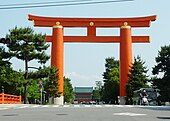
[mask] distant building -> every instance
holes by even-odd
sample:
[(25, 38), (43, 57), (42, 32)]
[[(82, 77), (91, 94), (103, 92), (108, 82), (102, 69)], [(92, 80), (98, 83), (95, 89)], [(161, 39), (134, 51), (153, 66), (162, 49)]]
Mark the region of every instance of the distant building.
[(75, 87), (75, 100), (79, 101), (78, 102), (78, 103), (83, 102), (88, 102), (92, 101), (93, 87)]

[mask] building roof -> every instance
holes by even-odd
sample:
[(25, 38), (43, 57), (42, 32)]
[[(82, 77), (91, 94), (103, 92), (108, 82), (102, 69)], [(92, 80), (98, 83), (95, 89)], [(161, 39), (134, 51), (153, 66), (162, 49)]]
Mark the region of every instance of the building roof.
[(93, 87), (75, 87), (75, 93), (92, 93), (93, 91)]

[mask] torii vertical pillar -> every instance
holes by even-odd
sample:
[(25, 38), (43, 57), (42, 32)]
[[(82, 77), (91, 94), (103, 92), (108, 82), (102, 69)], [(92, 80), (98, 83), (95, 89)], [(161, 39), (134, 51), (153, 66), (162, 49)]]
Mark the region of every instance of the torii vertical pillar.
[(53, 27), (52, 42), (52, 51), (51, 66), (57, 67), (58, 71), (59, 81), (58, 79), (59, 88), (59, 92), (61, 92), (61, 93), (60, 97), (55, 98), (54, 100), (54, 104), (64, 105), (63, 104), (64, 100), (63, 91), (63, 82), (64, 84), (63, 80), (64, 64), (63, 65), (64, 61), (63, 62), (64, 58), (64, 49), (63, 34), (63, 27), (60, 25), (56, 25), (54, 26)]
[(129, 24), (126, 22), (124, 22), (124, 26), (121, 26), (120, 31), (120, 104), (125, 104), (125, 98), (126, 94), (125, 91), (126, 93), (125, 87), (128, 81), (128, 77), (130, 66), (132, 63), (132, 44), (131, 27), (127, 25)]

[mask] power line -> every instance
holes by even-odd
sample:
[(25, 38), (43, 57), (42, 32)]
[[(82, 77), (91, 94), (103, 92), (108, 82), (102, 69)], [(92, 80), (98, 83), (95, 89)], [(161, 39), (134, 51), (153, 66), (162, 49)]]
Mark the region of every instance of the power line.
[[(67, 1), (59, 1), (55, 2), (57, 1), (53, 2), (55, 1), (45, 2), (40, 2), (26, 3), (17, 4), (17, 3), (12, 4), (8, 4), (0, 5), (0, 7), (6, 7), (9, 6), (7, 7), (12, 6), (17, 6), (30, 5), (38, 5), (36, 4), (40, 5), (41, 3), (41, 5), (46, 4), (61, 3), (67, 3), (78, 2), (82, 2), (82, 0), (74, 0), (70, 1), (71, 0)], [(93, 1), (91, 0), (83, 0), (83, 2), (86, 1)]]
[[(53, 4), (48, 3), (48, 5), (45, 1), (45, 3), (40, 3), (45, 5), (32, 5), (35, 4), (39, 4), (37, 3), (30, 3), (22, 5), (22, 4), (15, 6), (5, 5), (3, 5), (7, 7), (0, 7), (1, 11), (3, 8), (4, 10), (7, 9), (16, 9), (31, 8), (37, 8), (48, 7), (67, 6), (83, 5), (100, 4), (105, 3), (103, 4), (109, 3), (128, 2), (135, 1), (133, 0), (116, 0), (114, 1), (100, 1), (88, 2), (80, 1), (82, 2), (72, 3), (67, 3)], [(76, 2), (75, 0), (74, 2)]]

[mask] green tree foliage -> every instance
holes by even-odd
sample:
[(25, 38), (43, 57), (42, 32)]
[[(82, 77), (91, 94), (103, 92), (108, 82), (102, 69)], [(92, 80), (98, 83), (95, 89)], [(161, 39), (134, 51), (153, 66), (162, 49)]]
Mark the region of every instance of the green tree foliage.
[(157, 55), (156, 60), (157, 66), (156, 64), (154, 68), (153, 66), (153, 70), (152, 72), (153, 74), (158, 76), (160, 74), (163, 76), (161, 77), (156, 77), (156, 78), (151, 81), (153, 81), (153, 85), (156, 86), (157, 86), (158, 90), (159, 88), (161, 92), (160, 91), (161, 97), (159, 98), (163, 101), (170, 101), (170, 45), (168, 46), (162, 46), (160, 51), (158, 51), (158, 57)]
[(1, 46), (0, 49), (0, 66), (9, 67), (10, 67), (11, 63), (9, 61), (11, 57), (11, 54), (5, 51), (5, 48)]
[(74, 95), (73, 88), (71, 82), (72, 81), (68, 78), (64, 77), (64, 102), (71, 103), (74, 101), (75, 96)]
[(32, 79), (36, 79), (38, 84), (40, 80), (43, 82), (43, 90), (46, 91), (48, 96), (51, 97), (59, 97), (61, 93), (61, 92), (58, 91), (58, 78), (59, 80), (58, 75), (58, 70), (54, 67), (43, 67), (43, 68), (36, 72), (30, 72), (28, 78)]
[[(28, 75), (28, 99), (29, 103), (34, 103), (36, 99), (37, 100), (41, 100), (40, 97), (40, 90), (39, 85), (40, 87), (40, 80), (42, 83), (42, 87), (43, 95), (45, 92), (45, 99), (47, 99), (51, 97), (59, 97), (61, 93), (58, 90), (58, 70), (54, 67), (45, 67), (45, 66), (42, 68), (36, 68), (39, 69), (38, 71), (33, 72), (29, 72)], [(35, 68), (37, 67), (33, 67)]]
[(10, 67), (10, 63), (7, 61), (6, 61), (9, 57), (8, 55), (7, 57), (5, 56), (9, 54), (6, 52), (4, 47), (0, 47), (0, 78), (1, 84), (2, 86), (2, 82), (7, 82), (6, 73), (7, 75), (7, 69), (11, 68)]
[(19, 95), (24, 81), (23, 74), (14, 70), (13, 69), (9, 67), (10, 68), (5, 68), (4, 66), (0, 66), (0, 85), (3, 86), (4, 86), (5, 92), (5, 93), (10, 94), (14, 94)]
[(16, 27), (10, 30), (9, 29), (9, 34), (6, 35), (6, 37), (11, 39), (12, 43), (7, 45), (9, 49), (10, 54), (11, 54), (18, 59), (23, 60), (25, 63), (25, 76), (24, 93), (24, 103), (27, 103), (28, 101), (27, 96), (28, 98), (28, 90), (27, 92), (28, 86), (28, 79), (27, 81), (28, 75), (28, 62), (32, 61), (33, 60), (37, 60), (38, 62), (39, 63), (44, 64), (49, 58), (50, 57), (45, 54), (45, 50), (50, 46), (48, 45), (46, 45), (44, 39), (45, 41), (45, 35), (39, 34), (34, 33), (33, 29), (32, 29), (28, 27), (24, 28), (20, 28)]
[(107, 103), (117, 103), (117, 98), (119, 94), (119, 80), (120, 82), (119, 77), (119, 61), (114, 58), (110, 57), (112, 58), (106, 58), (106, 62), (105, 65), (106, 71), (103, 73), (104, 85), (102, 88), (102, 97), (103, 101), (105, 101)]
[(58, 86), (59, 86), (58, 82), (59, 78), (58, 75), (58, 71), (55, 67), (51, 67), (53, 68), (50, 68), (50, 73), (48, 74), (48, 78), (45, 83), (44, 89), (47, 93), (49, 96), (50, 97), (60, 97), (60, 94), (63, 92), (59, 92)]
[(148, 80), (147, 77), (146, 72), (147, 74), (148, 69), (147, 71), (147, 67), (144, 66), (145, 62), (142, 61), (140, 56), (137, 56), (137, 58), (134, 57), (134, 62), (133, 62), (130, 70), (129, 71), (130, 74), (127, 76), (129, 76), (128, 83), (126, 86), (127, 102), (127, 104), (132, 104), (132, 98), (134, 94), (133, 95), (133, 91), (137, 90), (144, 87), (147, 87), (147, 85), (146, 85)]
[(102, 82), (100, 81), (96, 81), (96, 86), (94, 91), (93, 89), (93, 97), (92, 95), (93, 100), (97, 101), (98, 102), (102, 101), (101, 100), (102, 94)]
[(14, 94), (19, 95), (20, 93), (21, 88), (23, 83), (24, 77), (23, 79), (23, 74), (20, 72), (14, 71), (11, 67), (10, 68), (11, 64), (9, 61), (11, 57), (11, 56), (8, 52), (7, 53), (3, 47), (0, 47), (0, 84), (1, 88), (3, 85), (5, 93), (12, 94)]
[(28, 99), (29, 103), (32, 103), (30, 104), (35, 103), (35, 100), (40, 100), (40, 94), (41, 96), (39, 85), (38, 83), (39, 79), (37, 80), (30, 79), (29, 81), (28, 92)]

